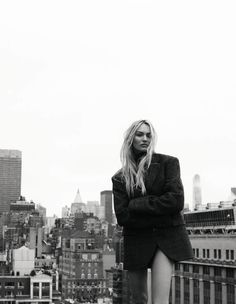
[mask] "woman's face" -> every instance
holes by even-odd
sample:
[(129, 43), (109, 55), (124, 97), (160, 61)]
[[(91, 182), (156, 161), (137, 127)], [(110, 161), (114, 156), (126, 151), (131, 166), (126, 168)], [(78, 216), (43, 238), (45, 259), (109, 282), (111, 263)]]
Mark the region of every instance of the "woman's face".
[(151, 139), (151, 135), (150, 128), (147, 124), (143, 124), (136, 130), (135, 135), (133, 140), (133, 144), (132, 144), (135, 149), (141, 152), (143, 152), (147, 151), (149, 144), (150, 146)]

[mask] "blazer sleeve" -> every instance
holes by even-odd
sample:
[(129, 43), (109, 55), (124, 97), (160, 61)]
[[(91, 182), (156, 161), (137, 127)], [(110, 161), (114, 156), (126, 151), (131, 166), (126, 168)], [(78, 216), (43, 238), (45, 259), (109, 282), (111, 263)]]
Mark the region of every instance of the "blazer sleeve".
[(124, 186), (121, 181), (114, 177), (112, 177), (112, 188), (114, 203), (114, 209), (118, 224), (121, 226), (123, 226), (128, 223), (130, 216), (128, 206), (129, 200), (128, 195), (124, 190)]
[(114, 202), (114, 209), (118, 224), (121, 226), (129, 228), (146, 228), (154, 226), (152, 221), (147, 221), (143, 216), (139, 216), (139, 214), (134, 214), (130, 211), (128, 207), (129, 203), (130, 200), (126, 191), (125, 184), (118, 179), (114, 177), (112, 177), (112, 187)]
[(148, 195), (136, 198), (130, 200), (128, 208), (131, 213), (140, 213), (162, 215), (179, 213), (183, 209), (184, 205), (184, 192), (182, 183), (180, 175), (180, 170), (179, 161), (176, 157), (172, 157), (167, 161), (166, 166), (165, 181), (163, 190), (163, 194), (159, 196), (152, 195)]

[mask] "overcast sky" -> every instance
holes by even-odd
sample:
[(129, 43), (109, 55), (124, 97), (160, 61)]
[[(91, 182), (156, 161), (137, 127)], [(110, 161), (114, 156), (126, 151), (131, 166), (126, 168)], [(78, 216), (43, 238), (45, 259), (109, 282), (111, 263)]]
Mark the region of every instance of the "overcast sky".
[(119, 154), (124, 132), (135, 119), (150, 119), (158, 134), (156, 152), (173, 155), (179, 158), (187, 203), (192, 204), (192, 182), (194, 174), (198, 173), (201, 179), (203, 203), (228, 200), (231, 187), (236, 186), (236, 29), (236, 5), (235, 1), (111, 1), (0, 1), (0, 148), (22, 150), (22, 194), (28, 199), (47, 207), (47, 215), (56, 214), (61, 217), (61, 207), (72, 203), (79, 187), (83, 202), (100, 199), (100, 191), (111, 189), (111, 177), (120, 167)]

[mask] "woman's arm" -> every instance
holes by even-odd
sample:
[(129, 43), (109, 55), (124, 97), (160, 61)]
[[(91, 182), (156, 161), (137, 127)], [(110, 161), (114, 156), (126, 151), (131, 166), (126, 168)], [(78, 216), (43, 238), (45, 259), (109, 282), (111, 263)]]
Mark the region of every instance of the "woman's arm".
[(114, 177), (112, 177), (112, 179), (113, 189), (112, 187), (114, 202), (114, 208), (118, 224), (121, 226), (123, 226), (129, 222), (130, 214), (129, 215), (130, 212), (128, 208), (129, 199), (127, 194), (125, 191), (123, 183), (121, 181)]
[(137, 214), (134, 214), (129, 210), (128, 205), (130, 200), (126, 191), (125, 184), (115, 177), (112, 177), (113, 191), (114, 204), (114, 208), (118, 224), (125, 227), (130, 228), (146, 228), (151, 227), (153, 226), (153, 222), (156, 221), (153, 217), (150, 217), (150, 220), (148, 220), (144, 217)]
[(184, 192), (182, 183), (180, 175), (180, 168), (178, 159), (172, 156), (168, 161), (166, 165), (166, 172), (164, 188), (162, 196), (149, 195), (132, 199), (131, 199), (129, 203), (128, 208), (131, 213), (141, 213), (161, 215), (178, 213), (183, 209), (184, 205)]

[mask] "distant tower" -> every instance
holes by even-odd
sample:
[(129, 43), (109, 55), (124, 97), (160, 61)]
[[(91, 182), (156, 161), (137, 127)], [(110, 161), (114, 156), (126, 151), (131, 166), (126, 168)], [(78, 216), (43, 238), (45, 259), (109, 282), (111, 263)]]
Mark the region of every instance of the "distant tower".
[(10, 208), (10, 204), (15, 202), (21, 194), (21, 166), (22, 162), (21, 151), (16, 150), (12, 150), (0, 149), (0, 213), (5, 212), (9, 212)]
[(236, 187), (232, 187), (231, 189), (231, 193), (230, 198), (232, 200), (236, 200)]
[(63, 207), (62, 208), (62, 212), (61, 217), (64, 218), (68, 218), (70, 213), (70, 209), (67, 205)]
[(196, 174), (193, 179), (193, 203), (194, 209), (199, 209), (199, 208), (202, 204), (202, 196), (201, 192), (200, 177), (198, 174)]
[(75, 215), (75, 213), (84, 212), (86, 212), (86, 206), (84, 202), (83, 204), (81, 197), (79, 189), (78, 188), (76, 195), (76, 196), (73, 203), (71, 205), (71, 215)]
[(108, 223), (112, 224), (113, 217), (112, 214), (112, 191), (108, 190), (107, 190), (100, 192), (101, 196), (101, 206), (103, 206), (105, 210), (105, 220), (109, 222)]
[(41, 205), (42, 204), (37, 204), (36, 208), (41, 216), (43, 217), (44, 224), (46, 224), (46, 208)]

